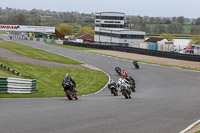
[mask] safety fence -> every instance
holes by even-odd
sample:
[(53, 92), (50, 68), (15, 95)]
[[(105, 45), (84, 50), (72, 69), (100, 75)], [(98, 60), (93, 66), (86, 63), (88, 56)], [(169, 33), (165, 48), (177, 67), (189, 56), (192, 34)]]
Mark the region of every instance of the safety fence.
[(191, 55), (187, 54), (173, 53), (163, 51), (159, 51), (146, 49), (130, 47), (122, 46), (116, 46), (111, 44), (111, 45), (92, 44), (88, 43), (79, 43), (64, 41), (64, 43), (62, 44), (67, 45), (76, 46), (92, 48), (99, 49), (113, 50), (118, 51), (133, 53), (141, 54), (146, 55), (154, 56), (158, 57), (162, 57), (174, 59), (184, 60), (191, 61), (195, 61), (200, 62), (200, 55)]
[(1, 67), (13, 73), (18, 76), (24, 76), (22, 74), (18, 72), (13, 69), (10, 68), (6, 66), (1, 63), (0, 62), (0, 67)]
[(0, 77), (0, 93), (31, 93), (36, 91), (36, 79), (24, 79), (14, 78)]
[(92, 48), (101, 49), (112, 50), (125, 52), (141, 54), (146, 55), (154, 56), (158, 57), (162, 57), (174, 59), (184, 60), (191, 61), (195, 61), (200, 62), (200, 55), (183, 54), (181, 53), (174, 53), (163, 51), (153, 50), (142, 48), (132, 47), (128, 47), (128, 45), (124, 44), (120, 44), (122, 46), (119, 46), (119, 44), (106, 43), (82, 43), (74, 42), (59, 40), (54, 40), (42, 38), (36, 38), (26, 37), (19, 35), (18, 35), (14, 33), (10, 33), (9, 35), (14, 37), (17, 38), (26, 40), (30, 40), (44, 42), (48, 42), (60, 44), (67, 45), (76, 46)]

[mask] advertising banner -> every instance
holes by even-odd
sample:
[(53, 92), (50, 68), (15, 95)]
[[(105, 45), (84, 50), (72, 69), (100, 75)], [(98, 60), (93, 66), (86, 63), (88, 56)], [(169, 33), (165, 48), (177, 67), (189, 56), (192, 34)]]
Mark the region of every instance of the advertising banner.
[(12, 31), (27, 32), (42, 32), (51, 33), (55, 33), (55, 27), (40, 26), (32, 26), (18, 25), (1, 25), (0, 23), (0, 30), (8, 31)]

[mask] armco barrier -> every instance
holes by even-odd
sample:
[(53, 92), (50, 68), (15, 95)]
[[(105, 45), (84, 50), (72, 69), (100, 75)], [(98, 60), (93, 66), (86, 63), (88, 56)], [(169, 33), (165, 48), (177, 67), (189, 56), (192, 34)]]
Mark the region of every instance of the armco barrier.
[(1, 67), (19, 76), (24, 76), (22, 74), (6, 66), (1, 63), (0, 62), (0, 67)]
[(0, 77), (0, 93), (31, 93), (35, 91), (36, 89), (36, 79), (24, 79), (12, 78)]
[(84, 47), (100, 49), (112, 50), (125, 52), (141, 54), (146, 55), (154, 56), (158, 57), (162, 57), (174, 59), (184, 60), (191, 61), (195, 61), (200, 62), (200, 55), (192, 55), (176, 53), (172, 53), (163, 51), (159, 51), (153, 50), (145, 49), (130, 47), (126, 47), (110, 45), (91, 44), (87, 43), (79, 43), (64, 41), (63, 43), (64, 45), (68, 45)]

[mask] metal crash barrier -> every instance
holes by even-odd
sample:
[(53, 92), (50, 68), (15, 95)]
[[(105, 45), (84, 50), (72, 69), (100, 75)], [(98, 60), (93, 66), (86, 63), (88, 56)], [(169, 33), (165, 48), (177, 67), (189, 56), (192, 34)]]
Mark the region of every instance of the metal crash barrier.
[(0, 77), (0, 93), (31, 93), (36, 91), (36, 79), (26, 79), (12, 78)]

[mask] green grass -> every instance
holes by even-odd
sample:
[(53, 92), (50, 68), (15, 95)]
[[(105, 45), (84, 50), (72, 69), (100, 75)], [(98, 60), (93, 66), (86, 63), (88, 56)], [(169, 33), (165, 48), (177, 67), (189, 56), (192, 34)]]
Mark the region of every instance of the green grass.
[(8, 34), (7, 31), (0, 31), (1, 34)]
[[(190, 35), (191, 33), (191, 28), (195, 25), (189, 24), (183, 24), (183, 31), (182, 35)], [(147, 29), (148, 27), (152, 32), (153, 30), (154, 29), (156, 24), (146, 24)], [(160, 24), (163, 25), (167, 27), (169, 25), (167, 24)], [(200, 27), (199, 25), (198, 27)]]
[[(59, 67), (50, 67), (34, 65), (26, 63), (17, 62), (4, 60), (0, 59), (0, 62), (9, 67), (23, 74), (24, 76), (20, 78), (26, 78), (28, 77), (37, 79), (37, 85), (36, 92), (31, 94), (0, 94), (0, 98), (19, 98), (23, 97), (23, 98), (44, 97), (65, 97), (65, 94), (61, 85), (63, 79), (66, 73), (69, 73), (71, 76), (75, 81), (77, 85), (78, 95), (87, 94), (89, 94), (95, 92), (100, 89), (105, 85), (108, 80), (108, 77), (102, 72), (94, 70), (87, 69), (83, 69)], [(0, 77), (16, 77), (16, 76), (9, 72), (3, 69), (0, 69)]]
[[(76, 50), (95, 50), (92, 48), (80, 47), (76, 46), (64, 45), (57, 44), (53, 43), (45, 43), (47, 44), (56, 46), (63, 47)], [(84, 44), (83, 43), (83, 45), (84, 45)]]
[(19, 54), (21, 54), (27, 57), (35, 59), (50, 61), (55, 62), (67, 64), (74, 64), (78, 65), (79, 64), (83, 64), (79, 62), (63, 56), (58, 55), (48, 52), (38, 49), (37, 49), (27, 46), (13, 42), (3, 42), (5, 43), (0, 43), (0, 47), (7, 49), (8, 49)]
[(200, 133), (200, 131), (195, 132), (198, 133)]

